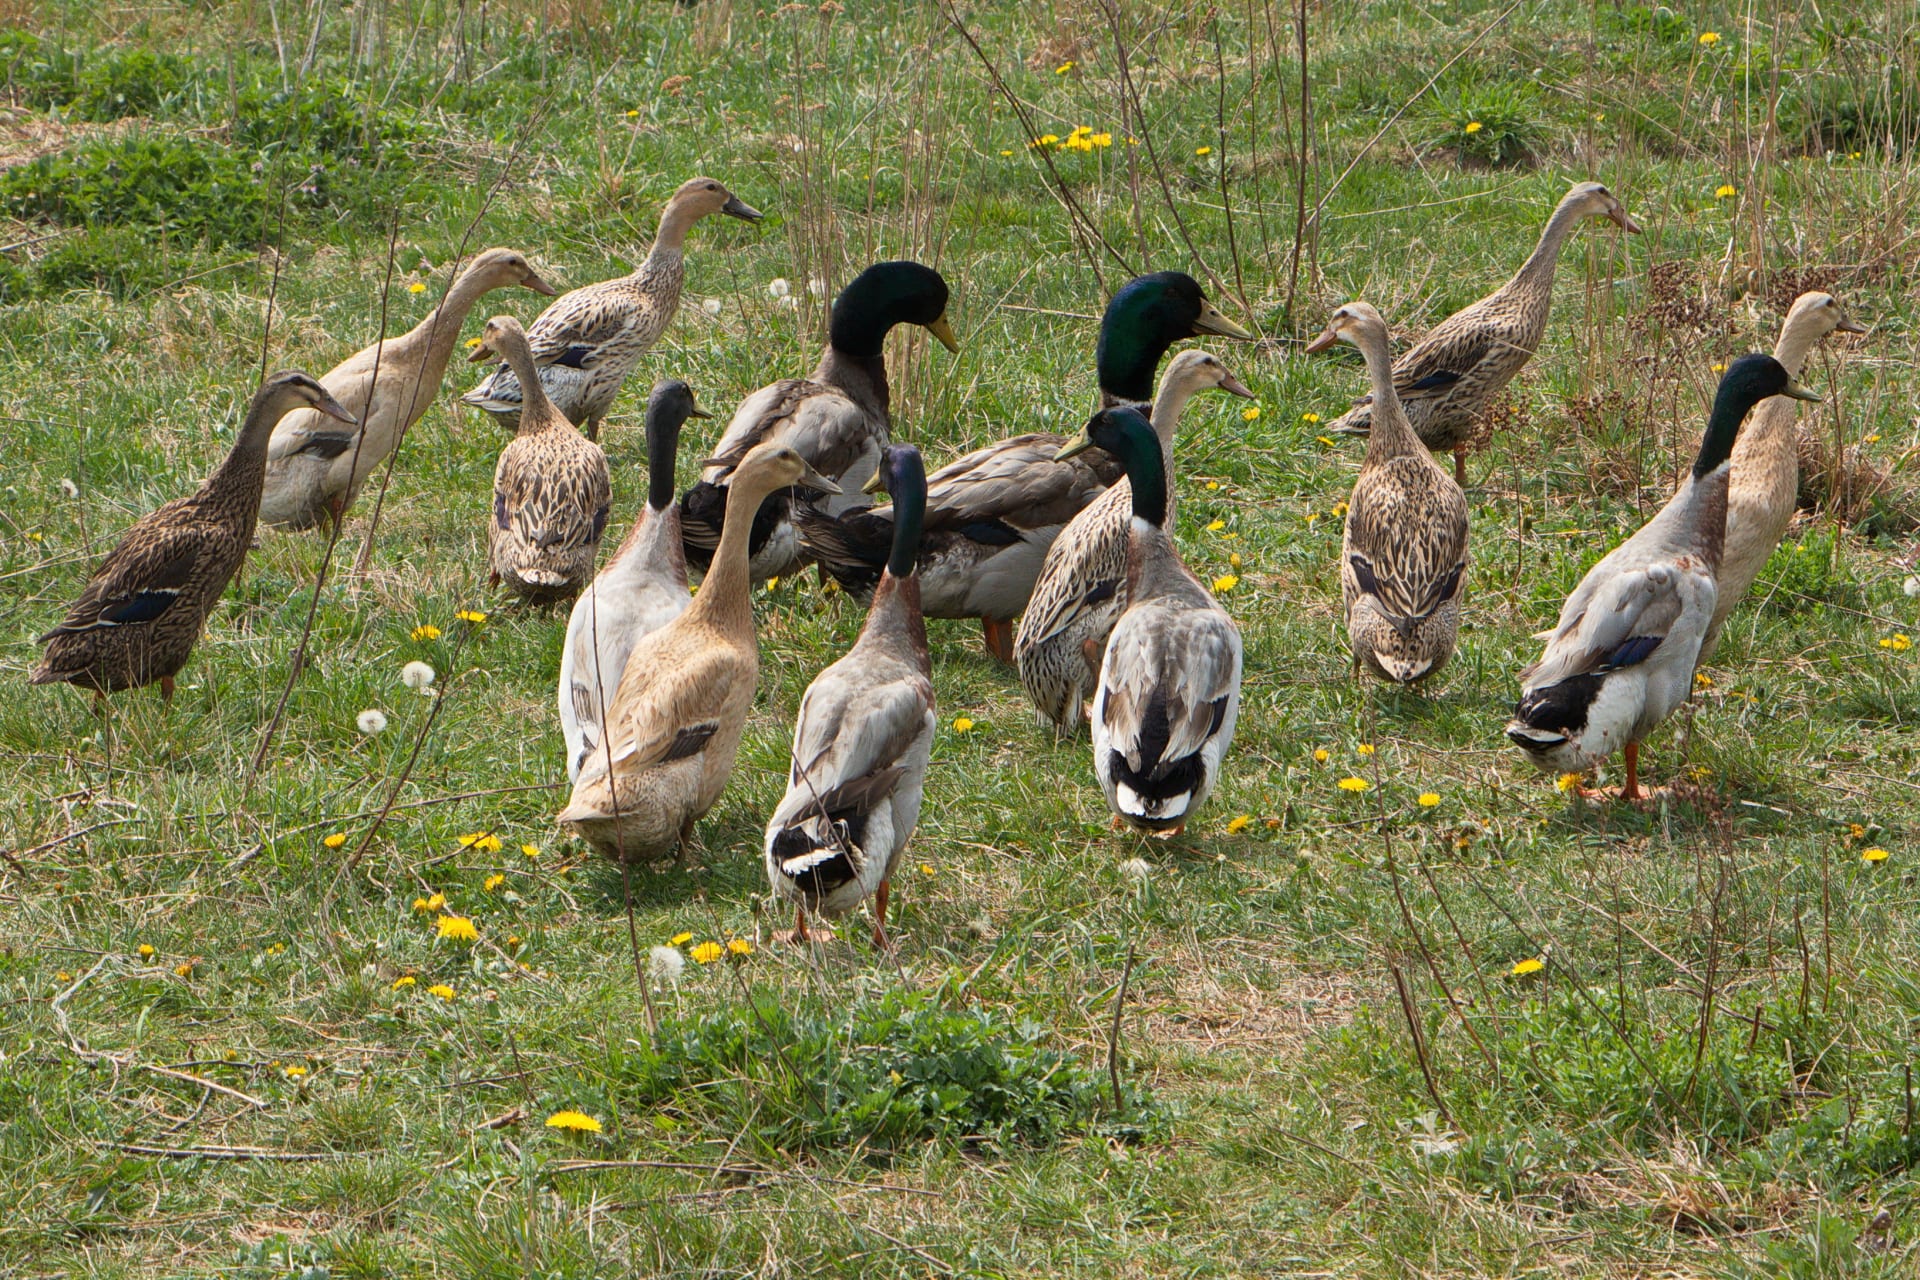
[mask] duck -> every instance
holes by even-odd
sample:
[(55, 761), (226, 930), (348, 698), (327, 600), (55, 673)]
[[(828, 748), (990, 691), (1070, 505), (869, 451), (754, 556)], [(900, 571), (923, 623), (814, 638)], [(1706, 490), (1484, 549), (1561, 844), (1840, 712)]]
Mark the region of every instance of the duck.
[[(732, 509), (727, 493), (733, 469), (757, 445), (775, 439), (793, 448), (816, 472), (837, 482), (836, 494), (819, 505), (831, 515), (867, 503), (862, 488), (876, 471), (882, 449), (890, 442), (889, 386), (882, 348), (889, 331), (902, 322), (923, 327), (953, 353), (960, 349), (945, 315), (950, 291), (941, 273), (920, 263), (904, 260), (875, 263), (852, 280), (831, 305), (828, 343), (811, 378), (781, 380), (757, 390), (739, 405), (696, 483), (682, 496), (682, 517), (688, 562), (704, 569), (713, 554)], [(775, 494), (751, 515), (752, 574), (756, 582), (793, 572), (804, 563), (790, 512), (795, 495)]]
[(1166, 527), (1170, 511), (1168, 475), (1161, 442), (1148, 418), (1131, 405), (1101, 410), (1061, 453), (1069, 455), (1097, 446), (1121, 458), (1128, 476), (1131, 511), (1123, 610), (1106, 642), (1096, 687), (1091, 728), (1095, 771), (1116, 824), (1167, 838), (1179, 835), (1213, 790), (1237, 723), (1243, 664), (1242, 640), (1237, 626), (1211, 592), (1183, 563)]
[[(1432, 450), (1453, 452), (1455, 481), (1464, 488), (1466, 449), (1485, 406), (1531, 359), (1545, 333), (1552, 300), (1552, 284), (1560, 252), (1569, 238), (1587, 218), (1604, 217), (1631, 235), (1641, 231), (1618, 198), (1599, 182), (1576, 182), (1557, 204), (1533, 252), (1510, 280), (1493, 293), (1451, 315), (1393, 364), (1393, 382), (1405, 415), (1422, 443)], [(1356, 400), (1348, 412), (1327, 425), (1331, 432), (1364, 436), (1370, 431), (1373, 403), (1370, 396)]]
[(185, 666), (215, 604), (244, 561), (256, 530), (270, 438), (276, 424), (292, 411), (309, 408), (350, 426), (355, 418), (317, 379), (295, 369), (267, 376), (254, 394), (236, 438), (223, 462), (195, 492), (167, 503), (135, 523), (96, 569), (60, 624), (38, 638), (45, 652), (30, 674), (30, 684), (69, 683), (99, 696), (158, 683), (163, 701), (171, 703), (176, 675)]
[(1773, 356), (1755, 353), (1734, 360), (1720, 381), (1695, 463), (1660, 513), (1590, 569), (1563, 606), (1539, 659), (1521, 672), (1522, 693), (1505, 734), (1539, 768), (1564, 774), (1584, 774), (1624, 747), (1626, 780), (1619, 794), (1626, 801), (1642, 800), (1637, 767), (1639, 743), (1690, 697), (1702, 642), (1714, 612), (1725, 537), (1731, 458), (1742, 423), (1757, 404), (1776, 395), (1817, 402)]
[[(666, 202), (650, 253), (631, 274), (573, 290), (555, 299), (528, 329), (528, 338), (547, 398), (591, 440), (597, 440), (600, 426), (626, 378), (668, 327), (677, 311), (685, 277), (685, 241), (695, 222), (714, 213), (753, 223), (765, 217), (711, 177), (695, 177), (682, 184)], [(493, 416), (504, 428), (517, 431), (525, 393), (521, 375), (504, 362), (461, 400)]]
[[(1091, 696), (1105, 642), (1124, 605), (1120, 590), (1125, 578), (1131, 514), (1131, 488), (1124, 475), (1069, 522), (1050, 546), (1020, 622), (1013, 650), (1019, 677), (1042, 722), (1060, 735), (1075, 733), (1084, 719), (1084, 700)], [(1211, 389), (1250, 399), (1254, 396), (1217, 357), (1199, 348), (1178, 352), (1168, 364), (1149, 418), (1162, 445), (1163, 465), (1171, 472), (1172, 442), (1188, 401), (1196, 395)], [(1169, 520), (1175, 505), (1175, 492), (1168, 489)]]
[(496, 466), (487, 545), (492, 582), (535, 604), (570, 598), (587, 584), (610, 511), (611, 491), (607, 460), (599, 445), (586, 439), (548, 399), (534, 374), (536, 366), (524, 331), (516, 319), (503, 315), (488, 320), (471, 362), (501, 358), (522, 373), (526, 397), (515, 438), (502, 450)]
[[(1797, 408), (1791, 397), (1773, 397), (1758, 405), (1734, 446), (1728, 492), (1725, 541), (1716, 582), (1716, 603), (1698, 661), (1703, 665), (1712, 659), (1728, 616), (1746, 594), (1779, 543), (1795, 511), (1799, 481)], [(1812, 291), (1801, 294), (1790, 307), (1772, 356), (1797, 379), (1812, 348), (1832, 332), (1862, 334), (1866, 332), (1829, 292)]]
[(645, 419), (648, 466), (648, 495), (645, 505), (615, 553), (573, 605), (562, 653), (558, 698), (569, 782), (577, 780), (584, 761), (600, 744), (606, 704), (618, 687), (628, 654), (640, 638), (663, 627), (686, 608), (691, 599), (682, 544), (675, 475), (679, 436), (686, 419), (712, 416), (697, 406), (692, 388), (682, 380), (662, 380), (651, 389)]
[(713, 807), (728, 784), (759, 674), (749, 564), (750, 515), (770, 493), (802, 485), (830, 495), (839, 487), (820, 473), (793, 447), (775, 439), (754, 446), (733, 470), (727, 500), (733, 508), (707, 574), (691, 604), (672, 621), (636, 641), (608, 709), (605, 750), (591, 752), (557, 821), (604, 854), (632, 863), (684, 850), (697, 821)]
[(775, 896), (795, 904), (795, 928), (774, 935), (783, 943), (809, 940), (808, 913), (834, 920), (871, 898), (873, 905), (872, 941), (878, 950), (890, 950), (886, 921), (891, 879), (917, 823), (936, 723), (936, 708), (917, 562), (929, 483), (917, 448), (897, 444), (886, 447), (877, 476), (894, 509), (889, 556), (873, 589), (866, 622), (853, 648), (813, 679), (802, 698), (794, 732), (787, 791), (768, 821), (764, 843), (765, 870)]
[(360, 421), (357, 429), (348, 429), (314, 409), (299, 409), (282, 418), (269, 441), (260, 522), (282, 530), (306, 530), (324, 523), (337, 527), (368, 476), (389, 457), (436, 397), (466, 317), (479, 299), (495, 289), (518, 286), (549, 297), (555, 293), (519, 251), (495, 247), (478, 254), (453, 279), (437, 307), (407, 334), (366, 347), (319, 378), (320, 383)]
[(1364, 459), (1347, 505), (1339, 570), (1353, 666), (1399, 684), (1416, 683), (1440, 671), (1455, 650), (1469, 555), (1469, 509), (1458, 481), (1434, 461), (1403, 414), (1394, 383), (1386, 322), (1370, 304), (1355, 301), (1336, 310), (1323, 333), (1305, 348), (1315, 354), (1345, 340), (1362, 350), (1371, 382), (1373, 421)]

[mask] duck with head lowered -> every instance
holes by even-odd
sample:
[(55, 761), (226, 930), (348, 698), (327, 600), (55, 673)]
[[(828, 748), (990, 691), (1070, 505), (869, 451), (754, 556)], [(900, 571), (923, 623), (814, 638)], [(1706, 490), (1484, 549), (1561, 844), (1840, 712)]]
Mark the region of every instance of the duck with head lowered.
[[(845, 287), (832, 305), (828, 343), (811, 378), (782, 380), (757, 390), (738, 407), (696, 484), (682, 496), (682, 516), (688, 563), (704, 569), (719, 543), (726, 521), (736, 515), (727, 493), (733, 471), (753, 448), (770, 441), (785, 444), (839, 488), (819, 508), (833, 514), (867, 503), (860, 490), (875, 473), (882, 450), (891, 441), (890, 392), (882, 345), (898, 324), (920, 325), (953, 352), (959, 349), (945, 315), (950, 291), (939, 272), (913, 261), (887, 261), (870, 266)], [(790, 511), (795, 503), (814, 505), (819, 498), (778, 491), (749, 515), (752, 576), (757, 581), (790, 573), (805, 562)]]
[(1648, 524), (1591, 568), (1565, 603), (1540, 658), (1521, 673), (1522, 694), (1505, 734), (1541, 769), (1583, 775), (1623, 747), (1627, 764), (1622, 799), (1640, 800), (1637, 772), (1638, 744), (1690, 696), (1701, 645), (1714, 613), (1726, 531), (1730, 460), (1743, 422), (1755, 405), (1778, 394), (1812, 402), (1819, 397), (1799, 385), (1773, 356), (1751, 353), (1734, 361), (1721, 379), (1695, 464), (1672, 498)]
[(244, 560), (256, 529), (270, 437), (278, 421), (293, 411), (308, 407), (350, 426), (355, 418), (317, 380), (300, 371), (282, 371), (270, 375), (255, 393), (225, 462), (192, 494), (169, 502), (134, 524), (99, 566), (60, 624), (39, 638), (46, 651), (29, 678), (32, 684), (64, 682), (102, 694), (159, 683), (163, 699), (171, 700), (175, 676), (187, 661), (211, 611)]

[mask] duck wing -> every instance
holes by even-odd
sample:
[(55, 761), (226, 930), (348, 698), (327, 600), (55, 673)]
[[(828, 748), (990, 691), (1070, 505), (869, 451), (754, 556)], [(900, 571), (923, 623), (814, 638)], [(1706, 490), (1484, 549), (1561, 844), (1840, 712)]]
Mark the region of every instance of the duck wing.
[(149, 528), (135, 530), (116, 548), (70, 608), (62, 622), (39, 638), (42, 644), (56, 636), (98, 629), (154, 623), (175, 606), (211, 551), (206, 530), (197, 528)]
[(1687, 556), (1618, 569), (1585, 593), (1584, 603), (1554, 631), (1540, 659), (1522, 672), (1523, 687), (1530, 690), (1583, 674), (1603, 673), (1635, 666), (1657, 658), (1673, 662), (1690, 647), (1695, 656), (1715, 599), (1715, 584), (1710, 568)]

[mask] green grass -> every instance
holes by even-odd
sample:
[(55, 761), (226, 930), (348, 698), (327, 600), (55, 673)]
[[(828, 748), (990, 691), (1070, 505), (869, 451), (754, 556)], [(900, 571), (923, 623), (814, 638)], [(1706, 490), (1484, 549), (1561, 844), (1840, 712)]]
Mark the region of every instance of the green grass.
[[(1040, 132), (1111, 131), (1113, 148), (1051, 156), (1085, 220), (1071, 221), (1017, 118), (934, 5), (555, 4), (275, 7), (243, 1), (125, 9), (17, 4), (0, 53), (17, 112), (0, 191), (11, 225), (0, 275), (0, 775), (11, 797), (0, 861), (0, 1271), (28, 1276), (1417, 1275), (1897, 1276), (1914, 1268), (1915, 799), (1920, 653), (1879, 644), (1915, 622), (1913, 528), (1915, 26), (1899, 6), (1753, 20), (1736, 8), (1449, 2), (1310, 6), (1309, 233), (1294, 285), (1299, 80), (1287, 8), (1225, 6), (1214, 29), (1195, 6), (1127, 7), (1132, 107), (1102, 9), (977, 6), (968, 25)], [(1245, 708), (1223, 785), (1188, 837), (1164, 846), (1110, 833), (1084, 742), (1054, 744), (966, 625), (932, 627), (941, 721), (922, 824), (895, 895), (898, 958), (875, 956), (854, 920), (818, 959), (777, 950), (757, 851), (805, 684), (856, 635), (858, 609), (790, 580), (759, 600), (764, 680), (733, 781), (688, 864), (620, 874), (555, 832), (564, 774), (551, 704), (564, 618), (490, 596), (481, 535), (498, 430), (455, 406), (462, 370), (406, 443), (364, 573), (369, 501), (348, 522), (272, 752), (247, 779), (305, 621), (325, 541), (268, 533), (212, 619), (169, 711), (149, 692), (118, 697), (104, 725), (77, 691), (26, 687), (34, 643), (124, 527), (216, 465), (264, 362), (323, 370), (376, 336), (397, 216), (390, 328), (424, 316), (456, 256), (507, 243), (569, 287), (628, 269), (672, 187), (704, 170), (773, 215), (757, 229), (715, 218), (693, 233), (687, 303), (609, 423), (618, 513), (644, 491), (639, 395), (655, 376), (685, 376), (711, 408), (812, 366), (824, 317), (802, 282), (841, 284), (876, 256), (920, 256), (948, 274), (962, 353), (895, 340), (896, 431), (940, 461), (1014, 431), (1074, 428), (1092, 401), (1093, 316), (1132, 271), (1182, 267), (1268, 341), (1211, 346), (1261, 397), (1254, 422), (1220, 396), (1195, 402), (1180, 444), (1180, 542), (1198, 572), (1226, 574), (1247, 645)], [(1499, 736), (1533, 640), (1583, 570), (1656, 508), (1695, 444), (1718, 361), (1770, 342), (1794, 291), (1830, 286), (1874, 332), (1815, 357), (1819, 439), (1859, 451), (1892, 487), (1810, 513), (1735, 616), (1694, 709), (1654, 735), (1643, 761), (1680, 792), (1646, 812), (1571, 803)], [(1593, 176), (1620, 193), (1646, 235), (1587, 227), (1562, 259), (1550, 334), (1473, 473), (1475, 567), (1460, 656), (1425, 696), (1352, 683), (1333, 563), (1356, 455), (1317, 437), (1364, 381), (1355, 359), (1299, 353), (1331, 307), (1360, 296), (1412, 336), (1510, 274), (1568, 181)], [(635, 957), (681, 933), (756, 949), (643, 987)], [(478, 925), (472, 947), (435, 939), (431, 895)], [(441, 672), (438, 707), (399, 682), (416, 657)], [(599, 1135), (546, 1128), (560, 1109), (597, 1118)], [(530, 320), (536, 298), (500, 293), (490, 303)]]

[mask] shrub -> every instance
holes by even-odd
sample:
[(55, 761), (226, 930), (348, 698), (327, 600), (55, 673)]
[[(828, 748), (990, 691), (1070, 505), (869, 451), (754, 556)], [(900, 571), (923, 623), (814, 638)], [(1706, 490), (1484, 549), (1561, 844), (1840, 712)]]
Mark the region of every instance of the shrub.
[(177, 137), (142, 136), (96, 141), (69, 152), (45, 156), (0, 174), (0, 207), (17, 219), (42, 219), (86, 227), (134, 226), (218, 244), (257, 243), (271, 226), (267, 216), (271, 206), (263, 174), (218, 144)]

